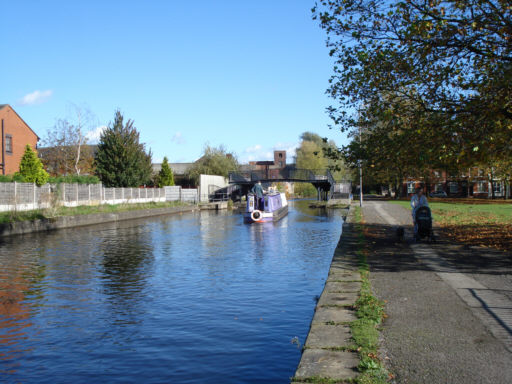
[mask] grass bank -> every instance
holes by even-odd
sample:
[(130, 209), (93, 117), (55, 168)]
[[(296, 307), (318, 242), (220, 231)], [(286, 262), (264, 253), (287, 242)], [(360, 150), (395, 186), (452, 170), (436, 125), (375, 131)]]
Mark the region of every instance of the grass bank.
[(373, 295), (369, 278), (370, 274), (367, 262), (367, 255), (368, 251), (363, 228), (363, 220), (360, 206), (353, 205), (355, 228), (358, 234), (357, 252), (359, 267), (359, 272), (361, 276), (361, 288), (360, 295), (355, 304), (356, 314), (358, 319), (350, 323), (352, 337), (357, 347), (357, 352), (359, 353), (360, 361), (358, 368), (362, 374), (355, 380), (360, 384), (381, 384), (388, 383), (393, 376), (386, 370), (378, 356), (379, 326), (385, 316), (384, 311), (384, 303), (379, 300)]
[(179, 202), (148, 202), (150, 203), (127, 204), (108, 205), (108, 204), (93, 206), (63, 207), (59, 207), (52, 209), (47, 209), (27, 211), (18, 211), (0, 212), (0, 224), (23, 221), (30, 221), (40, 219), (47, 219), (65, 216), (83, 215), (101, 213), (114, 213), (137, 210), (164, 208), (178, 207), (186, 204)]
[[(456, 241), (473, 245), (491, 247), (507, 251), (512, 251), (512, 204), (508, 203), (500, 203), (494, 202), (491, 204), (465, 202), (446, 202), (437, 201), (429, 203), (435, 223), (439, 225), (444, 235)], [(400, 205), (410, 209), (410, 205), (408, 201), (391, 201), (392, 203)]]

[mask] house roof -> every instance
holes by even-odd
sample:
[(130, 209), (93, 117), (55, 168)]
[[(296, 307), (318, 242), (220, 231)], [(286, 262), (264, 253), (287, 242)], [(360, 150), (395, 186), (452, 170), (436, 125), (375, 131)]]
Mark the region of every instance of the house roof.
[[(175, 175), (183, 175), (195, 164), (193, 163), (169, 163), (169, 165)], [(155, 172), (156, 173), (160, 171), (161, 167), (161, 163), (154, 163), (152, 164), (153, 172)]]
[(29, 129), (37, 138), (39, 140), (40, 138), (34, 130), (28, 125), (14, 109), (8, 104), (0, 104), (0, 110), (1, 110), (6, 107), (10, 107), (11, 109), (18, 117)]

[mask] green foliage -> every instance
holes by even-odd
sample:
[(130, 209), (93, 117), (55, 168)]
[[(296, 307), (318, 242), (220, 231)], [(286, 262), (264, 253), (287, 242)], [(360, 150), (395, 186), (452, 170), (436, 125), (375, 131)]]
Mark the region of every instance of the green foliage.
[(197, 161), (194, 164), (187, 172), (187, 176), (197, 185), (201, 174), (210, 175), (216, 175), (228, 177), (230, 171), (236, 171), (239, 167), (236, 157), (226, 151), (226, 149), (222, 146), (217, 148), (206, 145), (205, 147), (203, 156)]
[(162, 164), (161, 169), (159, 172), (158, 182), (158, 186), (161, 188), (165, 186), (173, 186), (174, 184), (174, 178), (172, 170), (169, 165), (167, 157), (164, 157)]
[(19, 172), (15, 174), (15, 177), (22, 176), (25, 182), (35, 183), (40, 186), (48, 182), (49, 177), (48, 173), (44, 170), (41, 162), (37, 155), (27, 143), (24, 154), (20, 162), (20, 167)]
[(315, 197), (317, 194), (316, 188), (310, 183), (295, 183), (294, 186), (294, 194), (296, 197), (305, 198)]
[(0, 182), (26, 182), (25, 178), (21, 174), (17, 173), (13, 175), (0, 175)]
[(323, 170), (327, 168), (327, 159), (323, 156), (322, 147), (315, 142), (311, 141), (302, 141), (301, 146), (296, 150), (297, 155), (296, 164), (297, 168), (301, 169), (318, 170)]
[[(322, 139), (316, 134), (310, 132), (306, 132), (301, 135), (302, 142), (296, 153), (296, 165), (298, 169), (321, 170), (325, 170), (327, 167), (327, 159), (323, 157), (322, 146), (321, 148)], [(295, 183), (294, 188), (294, 192), (295, 196), (304, 198), (316, 196), (317, 192), (315, 187), (310, 183)]]
[(114, 121), (101, 135), (95, 160), (96, 170), (97, 175), (106, 187), (135, 187), (146, 184), (150, 181), (152, 173), (151, 150), (147, 154), (144, 144), (139, 142), (139, 133), (134, 126), (132, 120), (128, 120), (125, 124), (124, 119), (120, 111), (116, 111)]
[(49, 182), (49, 183), (54, 184), (66, 183), (73, 184), (73, 183), (80, 184), (98, 184), (100, 183), (100, 179), (96, 176), (92, 175), (67, 175), (69, 176), (50, 177)]
[(330, 54), (335, 60), (334, 71), (328, 92), (337, 104), (327, 109), (334, 124), (343, 131), (348, 130), (357, 142), (360, 130), (364, 131), (361, 145), (351, 145), (345, 151), (352, 165), (361, 158), (365, 174), (391, 184), (395, 179), (409, 173), (424, 176), (427, 168), (461, 171), (471, 166), (498, 167), (498, 163), (509, 163), (512, 158), (510, 147), (512, 139), (512, 48), (510, 44), (512, 33), (509, 21), (512, 16), (512, 9), (507, 2), (471, 2), (459, 0), (439, 1), (376, 2), (371, 0), (321, 0), (313, 9), (313, 16), (327, 32)]

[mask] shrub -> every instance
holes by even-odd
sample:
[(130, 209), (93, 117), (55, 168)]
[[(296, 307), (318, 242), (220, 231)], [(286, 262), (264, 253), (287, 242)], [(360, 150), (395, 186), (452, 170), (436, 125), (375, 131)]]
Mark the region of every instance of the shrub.
[(48, 173), (44, 170), (41, 161), (37, 156), (28, 143), (25, 148), (25, 152), (21, 160), (19, 172), (15, 174), (15, 176), (20, 175), (24, 178), (26, 182), (31, 182), (35, 183), (39, 186), (43, 185), (48, 181), (49, 177)]

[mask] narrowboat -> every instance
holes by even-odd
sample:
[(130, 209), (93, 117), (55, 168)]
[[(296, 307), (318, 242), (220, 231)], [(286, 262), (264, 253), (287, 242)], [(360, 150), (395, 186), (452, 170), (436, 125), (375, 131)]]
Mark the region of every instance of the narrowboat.
[(271, 192), (263, 196), (263, 206), (259, 206), (262, 205), (252, 193), (247, 196), (247, 208), (243, 215), (245, 223), (260, 223), (277, 221), (287, 215), (288, 211), (288, 205), (286, 197), (284, 193), (275, 192)]

